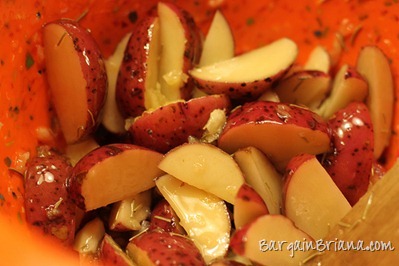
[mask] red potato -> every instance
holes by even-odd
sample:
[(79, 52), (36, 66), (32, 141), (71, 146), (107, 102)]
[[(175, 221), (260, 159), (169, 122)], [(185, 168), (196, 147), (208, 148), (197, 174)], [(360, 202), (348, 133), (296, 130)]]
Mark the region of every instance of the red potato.
[(298, 53), (296, 44), (289, 39), (283, 38), (272, 43), (226, 60), (217, 62), (213, 64), (195, 68), (189, 72), (194, 81), (195, 85), (201, 90), (209, 94), (226, 94), (232, 99), (239, 101), (249, 101), (257, 98), (270, 88), (272, 84), (286, 72), (294, 62)]
[(158, 97), (162, 97), (157, 89), (158, 75), (158, 59), (161, 49), (159, 31), (159, 18), (155, 16), (148, 16), (139, 22), (139, 23), (133, 30), (126, 46), (122, 62), (120, 66), (116, 87), (116, 91), (115, 95), (117, 104), (121, 113), (125, 117), (135, 117), (139, 115), (147, 109), (159, 105)]
[(246, 257), (253, 262), (262, 265), (300, 265), (307, 257), (311, 255), (312, 250), (294, 250), (295, 243), (313, 242), (313, 240), (309, 235), (296, 227), (290, 219), (282, 215), (265, 215), (260, 217), (236, 231), (232, 236), (230, 247), (235, 254)]
[(114, 240), (110, 235), (106, 234), (101, 242), (99, 250), (99, 258), (100, 262), (107, 266), (134, 266), (136, 265), (132, 260), (122, 249)]
[(276, 86), (273, 89), (276, 93), (281, 102), (290, 103), (292, 104), (303, 105), (307, 107), (312, 110), (316, 110), (320, 106), (321, 102), (325, 99), (331, 88), (331, 76), (325, 72), (313, 70), (302, 70), (294, 73), (277, 82)]
[(107, 92), (107, 78), (104, 61), (99, 49), (91, 34), (77, 23), (71, 20), (66, 19), (63, 19), (47, 23), (43, 28), (43, 34), (46, 75), (49, 85), (51, 100), (64, 137), (67, 143), (74, 143), (92, 134), (100, 122), (102, 110), (105, 103)]
[(314, 239), (324, 239), (328, 233), (351, 209), (350, 204), (324, 168), (318, 160), (315, 155), (306, 154), (302, 154), (296, 156), (290, 160), (284, 177), (283, 198), (283, 211), (286, 216), (294, 222), (295, 226), (308, 234)]
[(28, 160), (26, 168), (24, 187), (25, 191), (24, 204), (26, 212), (26, 219), (27, 223), (36, 227), (43, 231), (45, 234), (53, 236), (58, 239), (66, 245), (71, 245), (74, 240), (76, 221), (76, 207), (69, 197), (66, 186), (66, 181), (72, 173), (72, 167), (68, 159), (57, 152), (49, 149), (48, 147), (39, 147), (39, 155)]
[(330, 95), (323, 101), (321, 105), (316, 111), (319, 115), (320, 114), (323, 118), (328, 119), (336, 112), (342, 108), (346, 107), (349, 103), (354, 102), (360, 102), (365, 100), (367, 96), (368, 92), (368, 84), (366, 80), (359, 74), (355, 68), (348, 65), (343, 65), (339, 70), (335, 76), (333, 82)]
[(245, 182), (249, 184), (262, 198), (265, 203), (270, 214), (280, 214), (282, 206), (282, 176), (277, 171), (265, 154), (258, 149), (253, 147), (248, 147), (237, 150), (232, 156), (237, 163), (244, 174)]
[(179, 218), (181, 226), (185, 229), (189, 238), (193, 241), (200, 251), (205, 262), (208, 263), (219, 258), (225, 257), (227, 253), (230, 239), (231, 229), (231, 219), (225, 201), (217, 197), (210, 193), (183, 182), (170, 175), (164, 175), (156, 180), (156, 185), (158, 189), (175, 211)]
[(108, 92), (106, 100), (104, 107), (104, 112), (102, 120), (102, 125), (110, 132), (114, 134), (123, 134), (126, 132), (125, 125), (125, 120), (120, 111), (117, 103), (116, 94), (116, 90), (117, 82), (121, 65), (124, 58), (124, 54), (129, 40), (131, 35), (132, 34), (128, 33), (124, 37), (118, 44), (114, 51), (112, 55), (105, 60), (105, 64), (107, 73), (108, 81)]
[(156, 265), (194, 265), (202, 266), (207, 265), (202, 257), (200, 252), (192, 240), (186, 237), (162, 231), (148, 231), (131, 239), (126, 248), (127, 254), (131, 257), (133, 261), (139, 265), (149, 265), (147, 266)]
[(320, 46), (316, 46), (310, 53), (308, 58), (303, 67), (304, 70), (312, 70), (320, 71), (324, 73), (329, 73), (332, 65), (331, 58), (330, 54), (328, 52), (324, 47)]
[(228, 118), (227, 122), (218, 140), (218, 146), (222, 149), (229, 153), (233, 153), (239, 149), (251, 146), (259, 149), (268, 157), (278, 170), (283, 172), (288, 161), (294, 156), (301, 153), (321, 154), (330, 150), (330, 135), (327, 123), (319, 116), (308, 109), (293, 105), (281, 103), (260, 101), (245, 104), (232, 111)]
[(323, 158), (323, 165), (334, 181), (351, 204), (354, 205), (368, 190), (374, 159), (374, 143), (373, 126), (368, 108), (364, 103), (355, 102), (350, 104), (346, 107), (340, 110), (328, 121), (332, 132), (333, 151)]
[(251, 222), (257, 218), (264, 215), (269, 214), (269, 211), (265, 203), (258, 193), (250, 186), (247, 184), (243, 184), (238, 191), (235, 199), (234, 206), (234, 223), (236, 229), (240, 228), (246, 224)]
[(394, 110), (394, 98), (395, 98), (393, 77), (389, 60), (382, 50), (376, 46), (364, 46), (360, 52), (357, 60), (356, 67), (357, 71), (363, 76), (368, 83), (368, 87), (369, 89), (366, 101), (367, 106), (370, 111), (370, 115), (374, 126), (374, 158), (378, 160), (388, 145), (389, 145), (392, 133), (392, 125)]
[(184, 235), (186, 234), (184, 229), (180, 226), (180, 220), (171, 206), (165, 199), (163, 199), (157, 203), (151, 213), (149, 230), (161, 229), (167, 232), (175, 233), (179, 234)]
[(218, 108), (226, 111), (230, 111), (230, 100), (224, 95), (213, 95), (192, 99), (186, 102), (182, 101), (174, 102), (151, 111), (144, 112), (141, 116), (135, 119), (129, 129), (133, 143), (139, 145), (144, 146), (162, 153), (164, 153), (175, 147), (188, 141), (189, 136), (197, 138), (201, 138), (205, 130), (204, 127), (209, 119), (211, 112)]
[(189, 79), (187, 73), (198, 60), (202, 44), (199, 35), (199, 30), (189, 13), (170, 3), (160, 3), (146, 17), (142, 19), (132, 32), (125, 51), (116, 86), (116, 100), (122, 114), (125, 118), (138, 116), (145, 110), (157, 108), (170, 102), (182, 99), (187, 100), (191, 97), (192, 83)]
[(200, 60), (198, 65), (201, 66), (209, 65), (214, 63), (232, 58), (235, 54), (235, 48), (234, 37), (232, 31), (228, 22), (224, 16), (221, 11), (217, 10), (214, 15), (209, 29), (204, 41), (201, 55)]
[(234, 205), (235, 198), (240, 188), (244, 182), (244, 175), (237, 163), (230, 155), (217, 147), (213, 145), (205, 143), (186, 143), (175, 148), (166, 154), (159, 164), (158, 167), (165, 172), (186, 183), (200, 189), (210, 193)]
[(99, 208), (132, 196), (149, 189), (155, 186), (154, 179), (164, 173), (157, 167), (163, 155), (159, 153), (140, 146), (128, 144), (109, 144), (94, 150), (89, 153), (76, 164), (68, 181), (68, 187), (69, 195), (80, 208), (87, 211)]
[(202, 35), (193, 18), (189, 12), (172, 3), (163, 2), (159, 2), (157, 10), (160, 21), (161, 31), (161, 38), (162, 52), (160, 56), (159, 69), (159, 80), (161, 88), (168, 101), (173, 101), (181, 99), (188, 100), (191, 96), (193, 85), (192, 81), (187, 72), (199, 62), (202, 49)]

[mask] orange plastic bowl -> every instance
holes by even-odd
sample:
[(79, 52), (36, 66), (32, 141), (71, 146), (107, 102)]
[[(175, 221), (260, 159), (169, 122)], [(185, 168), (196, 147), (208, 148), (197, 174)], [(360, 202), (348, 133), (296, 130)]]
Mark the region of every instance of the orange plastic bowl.
[[(16, 265), (29, 265), (33, 264), (48, 265), (69, 265), (78, 264), (77, 257), (27, 228), (24, 218), (23, 197), (23, 177), (11, 169), (18, 167), (20, 155), (28, 152), (33, 155), (38, 144), (37, 129), (50, 125), (49, 107), (41, 41), (41, 28), (44, 23), (62, 17), (75, 19), (85, 14), (80, 23), (91, 30), (106, 58), (110, 55), (121, 38), (135, 26), (135, 21), (157, 1), (123, 0), (119, 1), (101, 0), (80, 1), (76, 0), (45, 1), (38, 0), (0, 1), (0, 168), (0, 256), (2, 263)], [(304, 62), (310, 50), (318, 44), (331, 48), (337, 31), (352, 36), (341, 58), (341, 63), (355, 64), (358, 51), (364, 44), (376, 44), (383, 49), (392, 62), (396, 88), (399, 88), (398, 65), (399, 30), (398, 25), (399, 4), (394, 1), (380, 1), (304, 0), (300, 1), (282, 0), (249, 1), (243, 0), (210, 0), (206, 1), (188, 0), (176, 0), (177, 4), (186, 9), (193, 14), (197, 23), (205, 33), (215, 10), (221, 9), (231, 24), (236, 42), (236, 52), (240, 53), (281, 37), (290, 37), (300, 46), (299, 62)], [(399, 152), (398, 134), (393, 134), (391, 146), (386, 155), (386, 166), (391, 167)], [(397, 130), (399, 123), (399, 110), (396, 104), (393, 130)]]

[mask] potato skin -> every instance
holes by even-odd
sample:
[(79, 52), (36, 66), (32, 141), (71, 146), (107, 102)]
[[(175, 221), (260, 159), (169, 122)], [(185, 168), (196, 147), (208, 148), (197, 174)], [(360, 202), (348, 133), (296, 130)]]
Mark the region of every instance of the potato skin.
[(333, 152), (328, 154), (323, 161), (323, 165), (341, 191), (345, 196), (351, 205), (354, 205), (368, 190), (374, 159), (373, 155), (374, 151), (374, 146), (373, 127), (369, 111), (366, 105), (361, 102), (353, 102), (346, 107), (336, 112), (334, 116), (328, 122), (332, 132), (332, 136)]
[[(121, 114), (126, 118), (140, 116), (149, 106), (145, 106), (146, 96), (146, 81), (149, 76), (149, 71), (153, 71), (152, 75), (159, 75), (158, 69), (149, 70), (148, 62), (151, 45), (148, 45), (153, 41), (157, 41), (154, 35), (161, 33), (156, 31), (154, 25), (159, 23), (159, 19), (157, 9), (155, 5), (139, 22), (133, 31), (127, 45), (118, 77), (116, 89), (116, 100)], [(191, 15), (187, 11), (182, 9), (171, 3), (166, 3), (177, 15), (183, 27), (187, 41), (185, 47), (182, 72), (187, 73), (199, 60), (202, 47), (202, 39), (200, 31)], [(188, 79), (180, 89), (180, 99), (187, 100), (191, 98), (193, 87), (193, 80), (187, 75)]]
[(203, 128), (208, 120), (211, 112), (216, 109), (221, 109), (230, 110), (230, 102), (227, 96), (223, 95), (215, 95), (211, 96), (204, 96), (199, 98), (195, 98), (185, 102), (175, 102), (161, 107), (151, 112), (146, 112), (135, 120), (129, 129), (132, 141), (134, 144), (143, 146), (159, 152), (164, 153), (177, 146), (186, 142), (189, 136), (200, 138), (204, 132)]
[(67, 245), (71, 245), (74, 239), (76, 218), (76, 206), (69, 198), (66, 186), (66, 181), (72, 171), (72, 167), (68, 159), (59, 153), (47, 147), (39, 147), (40, 150), (38, 156), (31, 158), (27, 163), (24, 186), (25, 190), (25, 194), (24, 201), (26, 213), (26, 219), (29, 224), (39, 228), (46, 234), (51, 235), (57, 238)]
[(157, 20), (157, 17), (153, 15), (149, 15), (142, 19), (134, 29), (130, 37), (124, 53), (124, 55), (118, 76), (116, 88), (116, 100), (119, 109), (123, 117), (134, 117), (139, 115), (146, 110), (145, 103), (145, 82), (148, 76), (148, 66), (147, 62), (150, 50), (146, 49), (153, 38), (154, 28), (154, 24)]

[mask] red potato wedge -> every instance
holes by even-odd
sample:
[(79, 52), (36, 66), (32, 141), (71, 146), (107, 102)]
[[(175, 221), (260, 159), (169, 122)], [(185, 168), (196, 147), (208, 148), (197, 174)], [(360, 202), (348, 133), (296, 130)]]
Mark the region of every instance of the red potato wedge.
[(163, 231), (184, 235), (186, 234), (184, 230), (180, 224), (180, 220), (176, 213), (166, 199), (162, 199), (162, 200), (158, 202), (154, 208), (151, 213), (149, 230), (165, 230)]
[(306, 70), (311, 70), (320, 71), (327, 74), (329, 73), (332, 65), (330, 55), (326, 49), (324, 47), (320, 46), (316, 46), (311, 52), (307, 60), (304, 65), (303, 69)]
[(193, 66), (199, 62), (200, 56), (202, 49), (202, 40), (200, 31), (190, 13), (183, 9), (172, 3), (160, 2), (157, 9), (160, 22), (161, 32), (160, 30), (161, 38), (162, 52), (160, 56), (159, 69), (159, 81), (162, 93), (164, 94), (169, 102), (181, 99), (188, 100), (191, 96), (193, 88), (193, 83), (187, 72), (194, 67)]
[(202, 52), (198, 66), (204, 66), (232, 58), (235, 54), (235, 47), (234, 38), (230, 27), (228, 22), (224, 16), (218, 9), (215, 13), (209, 29), (204, 41), (203, 46)]
[(107, 90), (107, 76), (104, 61), (99, 49), (95, 41), (88, 31), (80, 26), (73, 20), (62, 19), (46, 24), (43, 28), (44, 56), (45, 56), (46, 76), (49, 84), (51, 100), (53, 105), (64, 137), (67, 143), (74, 143), (84, 138), (92, 133), (101, 121), (101, 113), (106, 100)]
[(206, 263), (225, 256), (229, 245), (231, 229), (230, 217), (225, 202), (212, 194), (185, 183), (170, 175), (164, 175), (156, 180), (156, 186), (175, 211), (180, 219), (180, 223), (187, 233), (188, 237), (195, 243)]
[(202, 44), (199, 34), (199, 30), (190, 14), (171, 3), (159, 3), (157, 7), (152, 10), (149, 15), (140, 21), (133, 31), (127, 45), (117, 81), (116, 96), (117, 103), (124, 118), (140, 116), (143, 111), (157, 108), (171, 102), (179, 100), (188, 100), (191, 96), (193, 85), (187, 73), (192, 66), (198, 62)]
[(28, 224), (38, 228), (46, 235), (50, 235), (61, 241), (64, 245), (71, 245), (74, 239), (76, 223), (76, 207), (69, 197), (66, 186), (66, 181), (72, 173), (72, 166), (67, 158), (55, 151), (50, 150), (48, 147), (40, 147), (38, 156), (30, 158), (27, 163), (25, 175), (24, 190), (25, 188), (24, 205), (26, 212), (26, 220)]
[(359, 102), (352, 102), (344, 108), (335, 113), (333, 117), (328, 121), (332, 132), (332, 136), (333, 152), (323, 157), (323, 165), (333, 180), (352, 206), (367, 192), (369, 186), (374, 160), (374, 142), (373, 127), (370, 114), (366, 104)]
[(101, 242), (99, 250), (99, 258), (100, 262), (107, 266), (134, 266), (136, 265), (132, 260), (122, 249), (113, 239), (110, 235), (106, 234)]
[(365, 100), (368, 94), (368, 84), (366, 80), (358, 73), (356, 69), (348, 65), (343, 65), (336, 74), (334, 78), (332, 87), (330, 95), (323, 101), (321, 105), (316, 111), (319, 114), (325, 119), (329, 119), (336, 112), (342, 108), (346, 107), (349, 103), (354, 102), (361, 102)]
[(249, 185), (244, 183), (239, 190), (236, 196), (234, 204), (234, 210), (233, 217), (235, 228), (238, 229), (251, 222), (257, 218), (264, 215), (269, 214), (268, 208), (263, 200), (257, 192)]
[(244, 176), (238, 165), (230, 155), (213, 145), (204, 143), (188, 143), (177, 147), (167, 153), (158, 165), (160, 169), (186, 183), (215, 195), (220, 198), (234, 205), (235, 198), (241, 186), (244, 182)]
[(365, 78), (368, 83), (369, 91), (368, 96), (366, 100), (367, 106), (370, 111), (374, 129), (374, 155), (375, 159), (379, 159), (385, 149), (389, 145), (392, 132), (391, 125), (392, 125), (394, 105), (394, 89), (392, 73), (388, 59), (381, 49), (375, 46), (365, 46), (360, 52), (357, 61), (356, 68), (361, 75)]
[(330, 230), (351, 210), (351, 206), (329, 175), (314, 155), (302, 154), (291, 159), (287, 167), (283, 192), (284, 212), (287, 217), (293, 221), (295, 225), (316, 240), (325, 238)]
[(104, 224), (100, 218), (96, 217), (88, 222), (77, 232), (73, 247), (82, 257), (86, 256), (91, 258), (97, 257), (100, 245), (101, 242), (105, 234), (105, 229)]
[(279, 171), (284, 172), (285, 167), (289, 160), (294, 156), (301, 153), (321, 154), (330, 150), (330, 137), (328, 125), (321, 117), (308, 109), (293, 105), (272, 102), (260, 101), (245, 104), (232, 111), (228, 118), (227, 122), (218, 140), (218, 146), (223, 150), (231, 154), (242, 148), (250, 146), (256, 147), (265, 154)]
[(180, 101), (163, 106), (151, 111), (144, 112), (140, 117), (136, 118), (129, 128), (129, 132), (133, 143), (150, 148), (159, 152), (164, 153), (177, 146), (187, 142), (189, 137), (201, 138), (205, 131), (204, 127), (209, 119), (211, 112), (217, 109), (221, 109), (227, 112), (230, 110), (230, 100), (224, 95), (213, 95), (192, 99), (186, 102)]
[(116, 98), (116, 90), (117, 82), (121, 65), (124, 58), (124, 54), (131, 35), (130, 32), (119, 42), (114, 52), (110, 57), (105, 60), (105, 63), (108, 80), (108, 92), (106, 101), (104, 107), (104, 112), (102, 120), (102, 125), (110, 132), (114, 134), (122, 134), (126, 132), (125, 127), (125, 120), (122, 114), (119, 109)]
[(123, 59), (119, 71), (116, 87), (116, 102), (123, 117), (135, 117), (139, 115), (147, 109), (156, 107), (164, 103), (166, 100), (159, 90), (157, 83), (158, 81), (158, 58), (161, 51), (159, 18), (155, 16), (148, 16), (139, 22), (131, 34), (124, 52)]
[(329, 92), (331, 88), (331, 76), (323, 72), (314, 70), (304, 70), (302, 71), (298, 71), (287, 77), (279, 81), (273, 89), (278, 96), (281, 102), (294, 104), (299, 105), (303, 105), (307, 107), (312, 110), (316, 110), (320, 106), (321, 102), (325, 99)]
[(111, 212), (108, 219), (109, 228), (114, 231), (127, 231), (138, 230), (142, 229), (142, 222), (147, 219), (150, 215), (152, 198), (151, 190), (147, 190), (139, 193), (132, 197), (124, 199), (120, 201), (115, 203), (112, 207)]
[(164, 155), (140, 146), (128, 144), (110, 144), (94, 150), (81, 159), (75, 166), (68, 183), (69, 194), (76, 204), (82, 209), (87, 211), (99, 208), (135, 195), (151, 188), (155, 186), (154, 179), (164, 173), (157, 167)]
[(195, 85), (200, 89), (209, 94), (219, 94), (223, 93), (229, 96), (231, 99), (245, 101), (253, 100), (257, 98), (270, 88), (273, 83), (287, 71), (294, 62), (297, 56), (298, 50), (296, 44), (289, 39), (283, 38), (267, 45), (229, 59), (205, 66), (195, 68), (189, 72), (194, 81)]
[(235, 254), (246, 257), (252, 261), (261, 265), (299, 265), (311, 254), (312, 250), (303, 249), (299, 250), (294, 249), (294, 245), (301, 244), (307, 245), (305, 242), (313, 242), (312, 237), (296, 227), (290, 219), (282, 215), (263, 215), (235, 232), (232, 236), (230, 247)]
[(162, 265), (183, 265), (202, 266), (206, 265), (198, 249), (193, 242), (193, 241), (186, 237), (161, 231), (148, 231), (131, 239), (126, 249), (128, 254), (137, 265), (145, 265), (149, 266)]
[(255, 147), (248, 147), (237, 150), (233, 155), (234, 160), (235, 160), (244, 174), (245, 182), (249, 184), (261, 197), (266, 204), (270, 214), (280, 214), (282, 207), (282, 176), (275, 168), (265, 154)]

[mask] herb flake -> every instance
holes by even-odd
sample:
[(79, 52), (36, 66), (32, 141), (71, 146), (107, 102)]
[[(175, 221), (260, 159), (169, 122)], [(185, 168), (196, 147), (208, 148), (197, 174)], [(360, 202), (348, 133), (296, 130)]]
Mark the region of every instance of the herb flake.
[(4, 158), (4, 162), (7, 167), (10, 167), (12, 163), (12, 162), (11, 158), (7, 156), (7, 157)]
[(248, 18), (246, 21), (246, 25), (249, 26), (253, 25), (255, 22), (254, 18), (250, 17), (252, 18)]
[(26, 69), (28, 69), (29, 70), (34, 64), (35, 63), (33, 58), (31, 54), (29, 52), (26, 54), (25, 63)]

